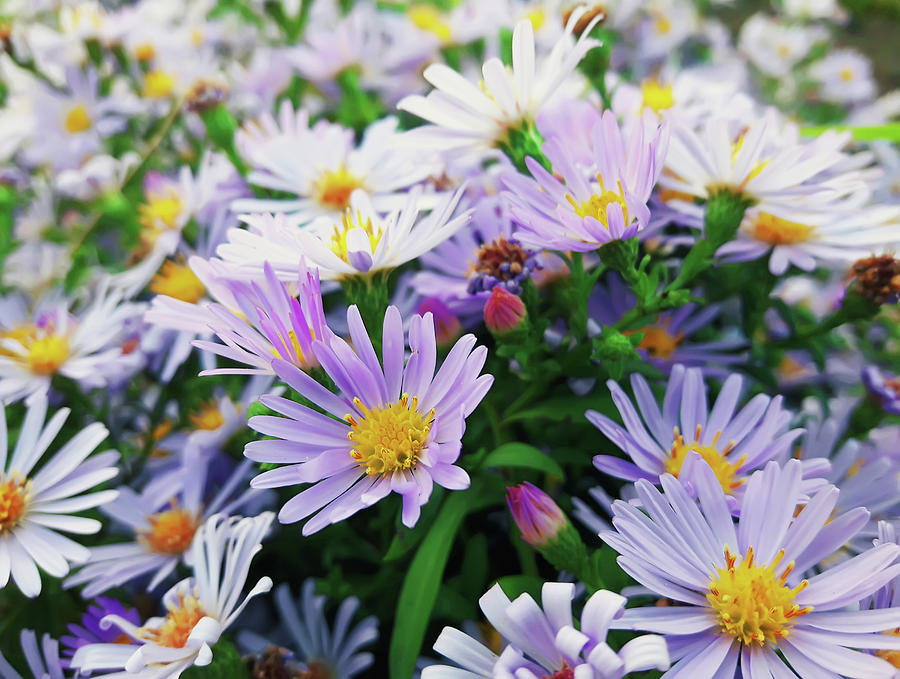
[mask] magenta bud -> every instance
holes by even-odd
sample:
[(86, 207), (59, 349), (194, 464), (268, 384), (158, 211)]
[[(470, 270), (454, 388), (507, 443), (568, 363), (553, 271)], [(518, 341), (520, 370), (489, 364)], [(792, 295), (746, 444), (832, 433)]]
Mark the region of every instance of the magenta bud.
[(529, 482), (525, 482), (517, 486), (507, 487), (507, 503), (514, 519), (522, 534), (522, 539), (531, 545), (540, 548), (556, 538), (569, 523), (567, 517), (553, 500), (544, 492)]

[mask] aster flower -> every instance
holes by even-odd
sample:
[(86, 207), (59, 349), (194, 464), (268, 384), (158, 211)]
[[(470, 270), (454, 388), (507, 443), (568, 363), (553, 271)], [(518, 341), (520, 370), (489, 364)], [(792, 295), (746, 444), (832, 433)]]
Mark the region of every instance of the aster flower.
[[(350, 195), (350, 208), (340, 218), (321, 217), (302, 230), (290, 225), (282, 216), (252, 215), (241, 217), (251, 225), (251, 230), (233, 229), (228, 232), (228, 242), (217, 248), (217, 253), (224, 261), (250, 272), (261, 271), (265, 263), (270, 264), (280, 279), (295, 275), (298, 260), (302, 257), (317, 268), (323, 280), (338, 280), (351, 276), (361, 276), (395, 268), (427, 252), (466, 225), (469, 219), (469, 211), (453, 216), (462, 195), (462, 188), (451, 195), (443, 195), (436, 205), (424, 196), (419, 186), (408, 191), (403, 206), (384, 216), (377, 211), (371, 197), (359, 189)], [(434, 208), (424, 217), (420, 214), (428, 204)]]
[(882, 407), (885, 412), (892, 414), (900, 414), (900, 379), (880, 369), (876, 365), (865, 366), (862, 372), (862, 381), (870, 398)]
[(668, 142), (668, 127), (666, 123), (657, 126), (648, 118), (637, 119), (627, 130), (621, 130), (612, 113), (607, 110), (592, 131), (592, 164), (588, 169), (576, 162), (566, 145), (552, 136), (541, 148), (561, 180), (530, 158), (525, 161), (534, 179), (510, 172), (504, 179), (513, 217), (521, 227), (514, 235), (520, 242), (529, 247), (588, 252), (614, 240), (624, 240), (635, 236), (648, 225), (650, 214), (646, 204), (661, 170)]
[(130, 540), (101, 545), (91, 549), (89, 560), (78, 572), (66, 579), (64, 586), (68, 588), (83, 585), (82, 597), (90, 598), (140, 577), (151, 576), (145, 590), (153, 590), (173, 573), (180, 561), (188, 562), (194, 555), (191, 546), (199, 529), (208, 518), (217, 513), (228, 515), (245, 507), (258, 494), (244, 486), (251, 470), (246, 460), (228, 473), (214, 493), (210, 490), (213, 474), (222, 469), (223, 459), (208, 451), (186, 446), (175, 465), (167, 465), (158, 470), (139, 494), (126, 485), (119, 489), (119, 497), (101, 509), (108, 517), (128, 530)]
[(715, 255), (727, 262), (748, 261), (769, 255), (769, 270), (775, 275), (783, 275), (792, 264), (805, 271), (812, 271), (819, 266), (844, 268), (855, 260), (870, 255), (874, 249), (900, 243), (900, 208), (893, 206), (833, 206), (827, 211), (801, 210), (787, 206), (763, 203), (747, 210), (735, 238), (718, 249)]
[(565, 32), (548, 54), (536, 59), (533, 23), (527, 17), (515, 25), (512, 42), (512, 72), (508, 73), (500, 58), (489, 59), (483, 66), (484, 90), (444, 64), (433, 64), (425, 69), (424, 76), (436, 89), (424, 97), (415, 94), (400, 101), (398, 107), (433, 123), (407, 133), (409, 141), (426, 148), (482, 150), (496, 146), (507, 139), (508, 131), (532, 123), (538, 112), (575, 68), (587, 52), (601, 43), (587, 36), (600, 17), (595, 18), (578, 39), (573, 41), (572, 33), (576, 24), (587, 8), (579, 8), (572, 13), (567, 23)]
[[(315, 594), (315, 581), (310, 578), (303, 583), (301, 596), (294, 600), (288, 585), (280, 585), (275, 592), (275, 601), (285, 634), (277, 637), (279, 643), (284, 643), (296, 650), (299, 668), (313, 676), (337, 677), (349, 679), (371, 666), (375, 656), (369, 652), (361, 652), (362, 648), (376, 641), (378, 637), (378, 620), (370, 615), (351, 628), (352, 620), (359, 607), (359, 601), (355, 596), (344, 599), (338, 609), (333, 629), (325, 615), (326, 596)], [(240, 634), (239, 640), (242, 645), (253, 652), (260, 652), (273, 643), (247, 629)]]
[(664, 676), (732, 677), (739, 666), (742, 676), (789, 676), (791, 667), (801, 678), (842, 677), (873, 679), (895, 677), (896, 668), (866, 652), (870, 649), (900, 649), (900, 639), (882, 633), (900, 627), (900, 610), (855, 610), (856, 604), (900, 574), (900, 564), (892, 565), (900, 554), (900, 547), (891, 543), (876, 546), (840, 565), (804, 579), (804, 574), (853, 537), (866, 522), (869, 513), (861, 507), (834, 518), (833, 512), (840, 492), (831, 485), (821, 488), (806, 500), (801, 484), (801, 463), (792, 459), (783, 468), (773, 461), (749, 479), (741, 520), (735, 526), (721, 486), (713, 471), (697, 457), (696, 487), (700, 506), (671, 474), (662, 476), (663, 494), (644, 479), (636, 483), (637, 496), (647, 513), (622, 500), (613, 503), (615, 532), (602, 533), (600, 537), (619, 553), (618, 563), (622, 569), (653, 592), (678, 602), (677, 606), (631, 608), (611, 623), (613, 628), (665, 633), (674, 666)]
[(122, 303), (121, 293), (110, 291), (106, 284), (101, 283), (92, 300), (74, 313), (70, 312), (70, 300), (57, 293), (49, 294), (38, 301), (35, 310), (29, 313), (26, 302), (20, 297), (10, 297), (0, 303), (4, 308), (0, 315), (0, 400), (10, 403), (37, 392), (46, 392), (53, 376), (58, 375), (74, 380), (85, 388), (104, 386), (110, 381), (132, 373), (139, 368), (143, 359), (128, 341), (128, 326), (143, 313), (143, 304)]
[[(44, 634), (39, 646), (36, 633), (32, 630), (24, 629), (20, 631), (20, 643), (22, 651), (28, 665), (29, 675), (35, 679), (65, 679), (64, 665), (59, 656), (59, 643), (48, 634)], [(0, 652), (0, 676), (4, 679), (24, 679), (21, 675), (11, 666), (4, 656)]]
[(483, 398), (494, 380), (490, 374), (478, 377), (487, 355), (484, 347), (474, 348), (475, 338), (469, 334), (458, 340), (435, 375), (436, 343), (432, 314), (409, 319), (408, 341), (412, 354), (405, 360), (403, 323), (397, 307), (388, 307), (384, 320), (382, 364), (378, 360), (356, 305), (347, 310), (350, 337), (354, 348), (337, 337), (329, 344), (313, 342), (313, 354), (340, 392), (334, 395), (291, 364), (277, 358), (272, 366), (280, 379), (329, 414), (324, 414), (278, 396), (262, 396), (261, 403), (287, 417), (257, 416), (250, 419), (250, 428), (278, 439), (250, 442), (244, 452), (252, 460), (286, 465), (259, 475), (250, 484), (257, 488), (284, 487), (306, 482), (314, 484), (288, 501), (279, 512), (279, 521), (288, 524), (317, 513), (302, 529), (305, 536), (368, 507), (394, 491), (403, 497), (402, 522), (409, 527), (415, 525), (435, 483), (452, 490), (466, 489), (471, 481), (465, 471), (454, 464), (459, 457), (465, 420)]
[(572, 613), (575, 586), (571, 583), (545, 583), (542, 588), (542, 609), (529, 594), (523, 594), (511, 602), (497, 584), (479, 599), (481, 610), (506, 643), (499, 657), (472, 638), (457, 629), (445, 626), (433, 648), (464, 669), (442, 665), (425, 667), (421, 679), (470, 679), (498, 677), (596, 677), (619, 679), (631, 673), (652, 669), (663, 670), (669, 668), (669, 656), (664, 638), (654, 635), (645, 635), (629, 641), (617, 652), (606, 643), (610, 622), (622, 617), (626, 598), (603, 589), (595, 593), (585, 603), (580, 625), (576, 628)]
[(99, 596), (87, 608), (81, 619), (80, 624), (68, 624), (69, 635), (61, 637), (60, 641), (64, 647), (63, 655), (67, 658), (62, 661), (65, 667), (78, 648), (93, 643), (116, 643), (128, 639), (119, 629), (101, 626), (101, 620), (108, 615), (115, 615), (124, 619), (135, 625), (140, 623), (139, 615), (136, 609), (126, 607), (117, 600), (103, 596)]
[(93, 534), (100, 530), (101, 522), (71, 514), (107, 504), (117, 499), (117, 490), (107, 490), (85, 493), (90, 489), (116, 476), (118, 452), (105, 451), (86, 459), (108, 434), (105, 425), (96, 422), (88, 425), (67, 442), (35, 472), (35, 468), (63, 426), (70, 412), (68, 408), (58, 410), (45, 425), (47, 402), (45, 395), (39, 394), (31, 398), (16, 444), (9, 458), (5, 411), (0, 404), (0, 590), (7, 586), (10, 576), (24, 595), (31, 598), (41, 593), (41, 578), (39, 568), (55, 578), (65, 577), (71, 564), (83, 562), (89, 557), (88, 549), (60, 533)]
[(321, 119), (310, 128), (308, 111), (294, 111), (284, 102), (280, 114), (280, 125), (270, 118), (262, 118), (258, 124), (247, 126), (236, 134), (235, 143), (252, 169), (247, 178), (250, 184), (295, 195), (287, 199), (238, 199), (232, 205), (233, 212), (269, 212), (285, 213), (291, 225), (304, 224), (319, 216), (338, 218), (349, 208), (351, 196), (357, 189), (367, 193), (376, 210), (385, 211), (394, 209), (405, 203), (404, 190), (421, 182), (440, 168), (438, 164), (408, 150), (398, 150), (396, 118), (385, 118), (369, 126), (359, 146), (355, 146), (353, 130)]
[(749, 62), (767, 76), (785, 78), (798, 63), (808, 55), (816, 43), (828, 41), (828, 34), (824, 27), (789, 24), (761, 13), (756, 13), (745, 21), (741, 27), (738, 41), (740, 50), (747, 58)]
[[(749, 475), (771, 460), (786, 457), (792, 444), (802, 433), (801, 429), (787, 430), (792, 414), (782, 409), (782, 398), (758, 394), (736, 413), (744, 380), (735, 373), (727, 378), (711, 410), (707, 407), (707, 392), (700, 369), (675, 365), (670, 375), (661, 411), (646, 380), (636, 373), (630, 377), (639, 412), (614, 380), (607, 382), (615, 404), (625, 424), (624, 428), (599, 412), (588, 410), (586, 416), (607, 438), (628, 455), (631, 461), (607, 455), (595, 455), (594, 464), (600, 471), (628, 481), (645, 480), (656, 484), (666, 472), (691, 483), (696, 466), (686, 465), (692, 453), (697, 453), (713, 470), (732, 507), (741, 502)], [(816, 477), (828, 472), (827, 460), (818, 459), (804, 462), (805, 489), (810, 490), (825, 483)]]
[(164, 617), (152, 617), (140, 627), (117, 615), (107, 615), (101, 621), (101, 626), (116, 626), (134, 642), (127, 644), (89, 644), (78, 649), (70, 664), (84, 673), (99, 670), (125, 670), (116, 676), (152, 679), (177, 679), (188, 667), (209, 665), (213, 658), (212, 647), (240, 614), (250, 599), (271, 589), (272, 581), (267, 577), (262, 577), (240, 602), (252, 558), (257, 553), (274, 517), (267, 512), (253, 518), (212, 516), (200, 528), (192, 545), (193, 576), (178, 583), (162, 597), (167, 611)]
[(870, 60), (862, 54), (852, 49), (836, 49), (812, 65), (809, 70), (811, 76), (820, 85), (822, 99), (843, 104), (850, 104), (873, 99), (877, 91)]
[(235, 280), (225, 283), (236, 306), (234, 311), (218, 304), (206, 306), (209, 327), (222, 343), (200, 340), (193, 342), (198, 348), (250, 366), (250, 368), (219, 368), (202, 371), (201, 375), (230, 374), (274, 374), (271, 361), (280, 358), (305, 371), (318, 365), (312, 351), (312, 343), (317, 340), (329, 343), (334, 334), (327, 326), (323, 309), (318, 270), (309, 271), (301, 257), (296, 296), (277, 277), (268, 260), (263, 265), (265, 284)]

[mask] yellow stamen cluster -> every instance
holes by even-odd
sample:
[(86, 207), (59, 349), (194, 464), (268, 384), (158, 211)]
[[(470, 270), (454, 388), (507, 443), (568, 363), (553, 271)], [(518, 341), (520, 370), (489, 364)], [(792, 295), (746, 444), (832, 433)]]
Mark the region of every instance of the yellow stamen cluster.
[(148, 62), (154, 59), (156, 55), (155, 47), (150, 43), (145, 43), (135, 47), (134, 53), (135, 59), (141, 62)]
[[(900, 668), (900, 650), (892, 650), (886, 649), (876, 651), (876, 655), (889, 663), (895, 667)], [(900, 636), (900, 628), (892, 630), (890, 630), (883, 633), (890, 636)]]
[(19, 480), (12, 478), (0, 479), (0, 538), (16, 527), (21, 520), (25, 513), (28, 501), (30, 484), (27, 480)]
[(69, 356), (69, 343), (67, 337), (54, 334), (50, 334), (34, 338), (28, 345), (27, 363), (31, 372), (42, 375), (51, 375), (56, 373)]
[(668, 328), (668, 324), (656, 324), (658, 325), (646, 326), (635, 331), (629, 331), (624, 334), (628, 335), (639, 333), (643, 333), (643, 337), (638, 347), (645, 350), (650, 357), (668, 359), (672, 357), (675, 351), (684, 338), (684, 333), (680, 332), (676, 334), (672, 334)]
[(176, 82), (174, 75), (166, 72), (154, 70), (149, 72), (145, 75), (142, 90), (142, 97), (150, 99), (165, 99), (170, 98), (175, 88)]
[(643, 81), (641, 89), (642, 89), (643, 108), (648, 108), (658, 113), (673, 106), (674, 102), (673, 91), (671, 85), (663, 85), (657, 80), (652, 78)]
[(745, 482), (743, 478), (737, 478), (739, 469), (745, 461), (745, 455), (733, 463), (728, 461), (727, 456), (734, 447), (735, 443), (730, 441), (720, 452), (718, 446), (722, 431), (717, 431), (711, 444), (704, 445), (700, 444), (702, 429), (699, 424), (696, 429), (693, 442), (687, 443), (677, 427), (674, 428), (674, 439), (670, 453), (664, 464), (665, 471), (677, 477), (689, 452), (697, 452), (711, 468), (725, 493), (729, 494)]
[(83, 132), (90, 129), (92, 122), (88, 114), (86, 107), (82, 104), (78, 104), (71, 109), (65, 117), (64, 126), (66, 130), (69, 134), (75, 134)]
[(624, 190), (618, 181), (618, 192), (610, 191), (605, 188), (602, 176), (598, 173), (597, 178), (600, 185), (599, 193), (594, 194), (586, 201), (579, 203), (568, 193), (566, 197), (577, 215), (581, 217), (592, 217), (601, 223), (605, 229), (610, 229), (607, 215), (607, 209), (610, 204), (620, 204), (625, 224), (629, 223), (628, 209), (624, 196)]
[(341, 219), (340, 225), (335, 225), (331, 240), (331, 248), (334, 253), (345, 262), (350, 263), (347, 239), (350, 231), (356, 228), (362, 229), (368, 237), (371, 249), (374, 253), (384, 233), (382, 226), (374, 226), (370, 218), (364, 218), (359, 211), (354, 215), (350, 210), (346, 210)]
[(451, 29), (441, 14), (436, 7), (426, 4), (417, 4), (411, 6), (407, 11), (407, 16), (414, 25), (423, 30), (429, 32), (438, 37), (442, 44), (450, 44), (452, 36)]
[(141, 628), (141, 637), (162, 646), (170, 648), (183, 648), (186, 644), (190, 635), (194, 628), (201, 619), (207, 616), (196, 596), (184, 596), (180, 591), (178, 604), (168, 604), (169, 609), (165, 619), (161, 626), (155, 629)]
[(368, 409), (359, 398), (354, 398), (354, 404), (363, 414), (363, 418), (358, 420), (349, 413), (345, 418), (351, 427), (347, 437), (355, 444), (350, 454), (371, 477), (396, 471), (412, 469), (418, 464), (419, 455), (426, 446), (435, 414), (434, 408), (424, 415), (418, 412), (418, 398), (404, 394), (395, 404)]
[(153, 277), (149, 287), (152, 292), (170, 297), (193, 304), (205, 296), (206, 290), (204, 285), (187, 264), (166, 260), (163, 264), (160, 272)]
[(138, 222), (147, 229), (175, 229), (177, 220), (182, 211), (182, 202), (178, 195), (172, 190), (148, 194), (147, 202), (138, 206)]
[(314, 198), (320, 204), (330, 209), (337, 210), (346, 210), (350, 204), (350, 197), (354, 190), (365, 187), (363, 180), (353, 174), (342, 165), (337, 169), (324, 172), (314, 184), (313, 189)]
[(776, 644), (778, 640), (787, 637), (798, 618), (812, 611), (812, 606), (802, 607), (794, 603), (795, 597), (807, 587), (808, 583), (805, 579), (793, 588), (787, 586), (786, 581), (794, 566), (793, 562), (788, 564), (779, 576), (775, 570), (785, 555), (782, 548), (769, 565), (755, 565), (753, 548), (749, 546), (746, 556), (737, 564), (737, 557), (725, 548), (726, 568), (717, 569), (717, 578), (710, 583), (707, 599), (716, 615), (720, 630), (747, 645)]
[(811, 240), (816, 229), (812, 226), (787, 220), (762, 211), (756, 218), (752, 228), (752, 234), (755, 239), (774, 245), (792, 244)]
[(213, 431), (225, 424), (225, 420), (219, 408), (218, 402), (214, 400), (205, 404), (196, 412), (189, 415), (189, 418), (192, 424), (196, 429)]
[(171, 555), (180, 555), (189, 548), (200, 522), (194, 514), (188, 510), (177, 506), (177, 502), (173, 499), (171, 509), (148, 516), (147, 518), (151, 528), (139, 534), (139, 540), (150, 550), (154, 552)]

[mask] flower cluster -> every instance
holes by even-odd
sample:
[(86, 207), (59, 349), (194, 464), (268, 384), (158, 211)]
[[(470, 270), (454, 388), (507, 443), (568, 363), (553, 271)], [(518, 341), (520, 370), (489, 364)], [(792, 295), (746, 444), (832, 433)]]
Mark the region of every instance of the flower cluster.
[(415, 0), (411, 2), (364, 0), (7, 0), (0, 12), (0, 678), (5, 679), (353, 679), (897, 679), (900, 675), (900, 270), (900, 96), (883, 90), (893, 62), (878, 51), (897, 26), (892, 3), (783, 0), (751, 15), (727, 0)]

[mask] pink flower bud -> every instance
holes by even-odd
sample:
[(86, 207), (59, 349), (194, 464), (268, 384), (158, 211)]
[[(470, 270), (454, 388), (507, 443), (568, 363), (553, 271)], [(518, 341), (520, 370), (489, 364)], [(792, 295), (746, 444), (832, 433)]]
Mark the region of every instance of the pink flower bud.
[(507, 487), (507, 504), (518, 527), (522, 533), (521, 537), (526, 542), (535, 547), (541, 547), (557, 537), (562, 530), (568, 525), (568, 519), (555, 502), (544, 492), (529, 482), (525, 482), (518, 486)]
[(527, 312), (524, 304), (520, 298), (500, 286), (494, 286), (492, 292), (485, 305), (484, 316), (487, 327), (495, 334), (503, 334), (521, 327), (526, 317)]

